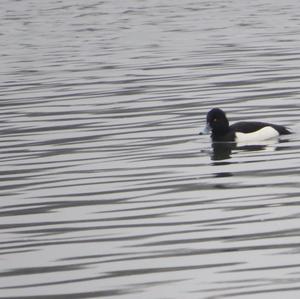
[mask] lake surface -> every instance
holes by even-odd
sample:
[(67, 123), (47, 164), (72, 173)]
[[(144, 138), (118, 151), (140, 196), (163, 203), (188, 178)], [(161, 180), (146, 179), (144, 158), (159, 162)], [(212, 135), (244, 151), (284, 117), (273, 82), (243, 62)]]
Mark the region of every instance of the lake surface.
[[(300, 293), (300, 142), (299, 132), (300, 106), (300, 2), (288, 0), (283, 2), (262, 0), (256, 1), (137, 1), (42, 1), (34, 0), (22, 1), (2, 0), (0, 4), (1, 69), (0, 110), (1, 132), (0, 148), (1, 174), (0, 226), (1, 230), (0, 259), (0, 298), (11, 299), (122, 298), (126, 299), (223, 298), (297, 298)], [(212, 147), (209, 136), (199, 136), (207, 111), (214, 107), (224, 108), (231, 121), (260, 120), (286, 125), (295, 133), (278, 140), (230, 149)]]

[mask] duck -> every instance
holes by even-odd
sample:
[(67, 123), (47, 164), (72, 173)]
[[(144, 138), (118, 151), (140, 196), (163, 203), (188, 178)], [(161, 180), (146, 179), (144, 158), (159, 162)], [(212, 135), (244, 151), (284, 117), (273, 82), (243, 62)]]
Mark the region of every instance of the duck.
[(249, 121), (243, 121), (230, 125), (225, 112), (221, 109), (217, 108), (213, 108), (207, 113), (206, 120), (207, 125), (204, 131), (199, 134), (207, 133), (211, 132), (211, 138), (213, 142), (234, 142), (238, 143), (245, 142), (251, 142), (268, 140), (274, 138), (276, 138), (281, 135), (287, 135), (293, 133), (284, 126), (280, 125), (263, 122)]

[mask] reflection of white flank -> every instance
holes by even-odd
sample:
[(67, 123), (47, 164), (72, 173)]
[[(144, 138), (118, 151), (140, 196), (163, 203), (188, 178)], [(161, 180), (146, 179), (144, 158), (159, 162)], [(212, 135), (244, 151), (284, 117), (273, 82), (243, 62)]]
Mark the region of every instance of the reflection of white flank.
[(269, 126), (267, 126), (255, 132), (249, 133), (245, 133), (237, 132), (236, 135), (236, 142), (241, 143), (239, 142), (244, 142), (261, 141), (271, 139), (279, 136), (279, 133), (273, 128)]

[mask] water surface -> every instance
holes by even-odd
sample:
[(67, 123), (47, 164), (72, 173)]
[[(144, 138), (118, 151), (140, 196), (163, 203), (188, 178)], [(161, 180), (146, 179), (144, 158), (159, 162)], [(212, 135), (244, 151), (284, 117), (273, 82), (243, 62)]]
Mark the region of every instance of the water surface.
[[(264, 0), (248, 3), (241, 1), (93, 1), (86, 3), (74, 0), (68, 1), (1, 1), (1, 83), (0, 103), (1, 137), (0, 145), (1, 177), (1, 246), (0, 298), (15, 299), (102, 298), (106, 297), (129, 298), (269, 298), (296, 297), (300, 290), (300, 239), (299, 218), (300, 192), (299, 87), (300, 75), (299, 2), (290, 0), (280, 3)], [(262, 120), (289, 126), (295, 134), (270, 142), (235, 148), (213, 148), (208, 136), (198, 136), (208, 110), (214, 107), (224, 108), (231, 121), (248, 120)]]

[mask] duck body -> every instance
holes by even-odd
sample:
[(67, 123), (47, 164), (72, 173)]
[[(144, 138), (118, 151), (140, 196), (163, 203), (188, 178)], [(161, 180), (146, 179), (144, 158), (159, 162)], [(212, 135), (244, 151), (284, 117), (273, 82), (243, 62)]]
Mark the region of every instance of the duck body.
[(266, 140), (277, 137), (280, 135), (286, 135), (291, 133), (288, 129), (283, 126), (264, 122), (256, 122), (252, 121), (246, 122), (244, 121), (229, 125), (229, 122), (224, 111), (218, 108), (214, 108), (208, 112), (207, 117), (207, 128), (211, 133), (211, 137), (214, 142), (236, 142), (261, 141)]

